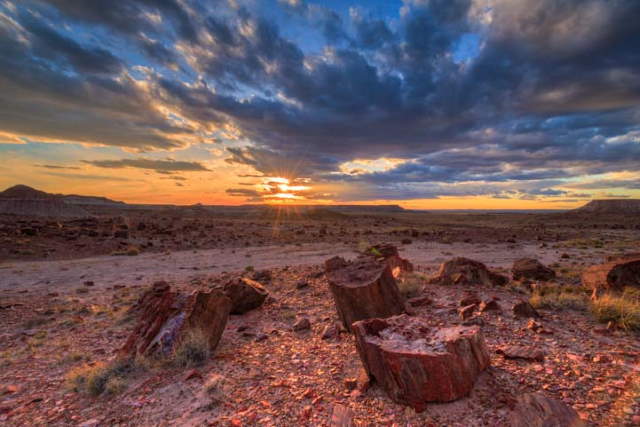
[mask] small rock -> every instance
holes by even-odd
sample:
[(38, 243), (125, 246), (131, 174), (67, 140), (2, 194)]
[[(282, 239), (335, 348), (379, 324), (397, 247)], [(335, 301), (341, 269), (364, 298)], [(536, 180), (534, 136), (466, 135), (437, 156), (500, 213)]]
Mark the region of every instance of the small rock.
[(311, 324), (308, 318), (304, 317), (299, 319), (295, 322), (293, 326), (293, 330), (297, 332), (301, 331), (308, 330), (311, 328)]
[(348, 378), (344, 380), (344, 382), (345, 386), (348, 391), (351, 391), (356, 389), (358, 384), (357, 378)]
[(521, 359), (533, 361), (544, 362), (544, 352), (541, 350), (531, 346), (513, 345), (515, 346), (508, 346), (497, 350), (496, 353), (503, 355), (507, 359)]
[(432, 299), (425, 295), (426, 296), (423, 296), (412, 298), (408, 300), (407, 301), (408, 304), (413, 307), (419, 307), (429, 305), (433, 303)]
[(84, 286), (91, 287), (95, 285), (96, 284), (92, 281), (86, 281), (82, 284), (84, 284)]
[(198, 370), (194, 369), (191, 369), (186, 373), (184, 377), (184, 381), (186, 381), (197, 378), (202, 379), (202, 375), (201, 374)]
[(337, 324), (336, 323), (332, 323), (332, 324), (326, 326), (323, 330), (321, 334), (321, 338), (326, 340), (334, 337), (338, 335), (339, 333), (339, 328)]
[(458, 311), (459, 315), (461, 319), (466, 320), (470, 318), (473, 314), (476, 307), (476, 305), (475, 304), (471, 304), (464, 307), (459, 308)]
[(305, 280), (300, 280), (296, 282), (296, 289), (303, 289), (308, 287), (309, 285), (309, 283)]
[(540, 316), (536, 310), (527, 302), (522, 300), (515, 304), (513, 308), (513, 313), (516, 318), (539, 318)]
[(501, 310), (501, 308), (497, 301), (492, 299), (492, 300), (480, 302), (479, 311), (483, 313), (489, 311), (497, 311)]

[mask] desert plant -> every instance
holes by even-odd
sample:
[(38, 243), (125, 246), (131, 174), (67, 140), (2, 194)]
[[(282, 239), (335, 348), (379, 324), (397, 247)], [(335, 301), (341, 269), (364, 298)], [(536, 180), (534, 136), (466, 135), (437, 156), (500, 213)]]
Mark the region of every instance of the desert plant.
[(94, 396), (99, 396), (105, 392), (109, 393), (113, 393), (121, 391), (126, 387), (126, 379), (135, 369), (133, 361), (117, 359), (109, 363), (98, 363), (92, 366), (86, 365), (73, 369), (66, 375), (67, 385), (73, 390), (79, 392), (85, 392)]
[(186, 367), (200, 365), (210, 358), (210, 341), (208, 336), (201, 329), (195, 329), (187, 334), (175, 349), (172, 360), (177, 366)]
[(603, 322), (613, 322), (621, 328), (632, 330), (640, 331), (640, 298), (638, 298), (638, 291), (626, 289), (622, 295), (606, 294), (593, 301), (591, 305), (591, 311), (598, 321)]
[(587, 308), (588, 304), (588, 293), (584, 288), (576, 286), (565, 286), (554, 284), (546, 284), (535, 287), (529, 300), (530, 304), (536, 308), (557, 309), (567, 309), (583, 310)]

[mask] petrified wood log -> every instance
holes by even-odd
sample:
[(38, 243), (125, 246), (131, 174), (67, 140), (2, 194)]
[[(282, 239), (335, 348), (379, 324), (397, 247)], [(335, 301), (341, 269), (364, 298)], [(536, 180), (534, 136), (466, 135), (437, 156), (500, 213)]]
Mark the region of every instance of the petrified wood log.
[(403, 301), (388, 263), (378, 262), (368, 257), (349, 262), (340, 257), (334, 257), (325, 262), (326, 275), (339, 317), (347, 330), (351, 332), (351, 325), (354, 321), (379, 317), (383, 318), (403, 313), (405, 310)]
[(591, 266), (582, 273), (582, 281), (583, 285), (595, 291), (605, 291), (609, 290), (620, 291), (627, 287), (640, 287), (640, 258), (632, 259), (623, 258), (603, 264)]
[(525, 279), (546, 281), (554, 279), (556, 275), (555, 271), (539, 262), (537, 259), (531, 258), (524, 258), (514, 261), (512, 268), (513, 279), (518, 280)]
[(355, 322), (353, 326), (357, 349), (364, 366), (371, 379), (381, 385), (395, 402), (411, 406), (417, 411), (424, 410), (427, 402), (448, 402), (469, 394), (479, 374), (490, 365), (490, 357), (482, 335), (478, 327), (454, 327), (439, 329), (431, 327), (422, 320), (403, 315), (382, 319), (372, 319)]
[(230, 298), (232, 302), (231, 314), (241, 314), (254, 309), (262, 305), (268, 295), (267, 291), (260, 283), (245, 277), (238, 277), (226, 283), (224, 287), (224, 291)]
[(575, 410), (561, 401), (547, 397), (540, 393), (528, 393), (519, 397), (515, 407), (511, 415), (510, 423), (511, 427), (583, 427), (585, 424), (580, 418)]
[(482, 285), (489, 286), (504, 285), (509, 282), (506, 277), (496, 273), (491, 272), (483, 263), (466, 258), (458, 257), (441, 264), (438, 275), (429, 282), (444, 285), (450, 285), (454, 284), (465, 285)]
[(412, 263), (407, 260), (400, 257), (397, 247), (390, 244), (377, 244), (368, 249), (368, 253), (388, 263), (391, 269), (394, 278), (398, 278), (402, 274), (413, 272), (414, 270)]
[(152, 355), (169, 356), (189, 333), (200, 333), (208, 339), (210, 350), (215, 349), (226, 325), (232, 301), (221, 291), (215, 290), (208, 292), (195, 291), (188, 295), (172, 291), (170, 286), (155, 286), (144, 300), (138, 323), (119, 353), (122, 357), (134, 357), (138, 355)]

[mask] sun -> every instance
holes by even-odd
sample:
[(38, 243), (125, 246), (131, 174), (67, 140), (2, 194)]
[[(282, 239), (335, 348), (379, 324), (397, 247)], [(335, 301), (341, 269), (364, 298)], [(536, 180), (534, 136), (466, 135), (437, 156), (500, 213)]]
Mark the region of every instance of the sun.
[(298, 182), (307, 183), (309, 179), (294, 179), (292, 180), (285, 177), (278, 176), (274, 177), (264, 177), (262, 183), (258, 184), (259, 191), (262, 193), (262, 198), (269, 203), (279, 203), (306, 199), (305, 194), (309, 192), (312, 188), (311, 186), (298, 184), (300, 183)]

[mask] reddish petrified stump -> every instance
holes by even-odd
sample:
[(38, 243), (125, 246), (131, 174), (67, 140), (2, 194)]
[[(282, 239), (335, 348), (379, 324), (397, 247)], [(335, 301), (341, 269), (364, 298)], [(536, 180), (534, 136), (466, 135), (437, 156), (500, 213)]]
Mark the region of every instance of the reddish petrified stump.
[(369, 248), (368, 253), (376, 257), (385, 261), (390, 267), (394, 278), (398, 278), (402, 274), (413, 272), (414, 270), (412, 263), (407, 260), (400, 257), (397, 247), (390, 244), (378, 244)]
[(627, 287), (640, 287), (640, 258), (632, 259), (623, 258), (603, 264), (591, 266), (582, 273), (582, 284), (595, 292), (611, 290), (616, 291), (620, 291)]
[(425, 410), (427, 402), (446, 402), (458, 399), (469, 394), (479, 374), (490, 365), (490, 357), (482, 335), (478, 327), (454, 327), (439, 329), (431, 327), (418, 318), (402, 315), (383, 319), (372, 319), (355, 322), (353, 326), (357, 349), (366, 371), (373, 380), (382, 386), (393, 401), (411, 406), (417, 411)]
[(489, 286), (504, 285), (508, 283), (508, 279), (504, 276), (490, 271), (483, 263), (466, 258), (458, 257), (441, 264), (438, 275), (429, 282), (444, 285), (450, 285), (454, 284), (463, 285), (482, 285)]
[(207, 292), (195, 291), (188, 295), (171, 290), (169, 285), (155, 285), (151, 290), (144, 294), (139, 303), (139, 313), (140, 317), (137, 325), (119, 352), (121, 357), (134, 357), (138, 355), (154, 355), (169, 356), (188, 334), (194, 332), (201, 332), (209, 341), (210, 350), (215, 349), (226, 325), (231, 306), (231, 301), (225, 294), (218, 290)]
[(403, 313), (405, 310), (403, 301), (388, 263), (378, 262), (370, 258), (362, 258), (349, 262), (340, 257), (334, 257), (325, 262), (326, 274), (339, 317), (347, 330), (351, 332), (351, 325), (354, 321), (379, 317), (383, 318)]
[(522, 395), (518, 399), (516, 405), (511, 415), (510, 423), (511, 427), (580, 427), (585, 425), (575, 410), (561, 401), (547, 397), (540, 393), (530, 393)]
[(262, 305), (268, 295), (267, 291), (260, 283), (245, 277), (238, 277), (226, 283), (224, 287), (224, 292), (228, 295), (232, 302), (231, 314), (243, 314), (248, 311), (255, 309)]

